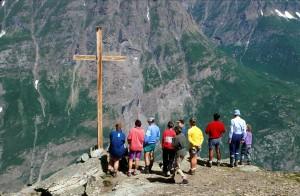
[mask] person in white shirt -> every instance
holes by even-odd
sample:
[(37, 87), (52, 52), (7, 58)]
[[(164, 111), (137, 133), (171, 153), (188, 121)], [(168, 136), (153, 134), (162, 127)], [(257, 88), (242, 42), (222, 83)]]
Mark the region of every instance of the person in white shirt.
[(230, 155), (230, 167), (238, 166), (237, 165), (237, 163), (239, 159), (240, 144), (244, 142), (246, 135), (246, 122), (239, 116), (241, 115), (240, 110), (236, 109), (235, 111), (234, 109), (234, 117), (235, 118), (231, 119), (231, 122), (229, 134)]

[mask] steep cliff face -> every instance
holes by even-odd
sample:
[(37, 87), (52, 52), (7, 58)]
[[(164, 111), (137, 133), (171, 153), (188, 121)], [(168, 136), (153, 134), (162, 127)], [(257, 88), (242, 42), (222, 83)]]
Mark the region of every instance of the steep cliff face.
[(298, 55), (300, 51), (299, 45), (300, 9), (300, 3), (297, 1), (263, 1), (259, 0), (257, 1), (197, 1), (194, 5), (190, 7), (190, 11), (207, 36), (208, 36), (242, 63), (256, 70), (267, 72), (285, 80), (299, 83), (299, 79), (300, 69), (299, 64), (300, 60)]
[[(214, 36), (210, 35), (208, 27), (202, 26), (199, 9), (213, 7), (208, 1), (102, 1), (98, 0), (92, 1), (79, 0), (67, 1), (30, 1), (21, 0), (13, 2), (8, 0), (0, 9), (1, 31), (6, 33), (0, 37), (0, 163), (1, 176), (0, 183), (3, 190), (18, 188), (24, 184), (39, 181), (51, 173), (69, 164), (83, 151), (95, 143), (96, 133), (96, 65), (92, 62), (74, 62), (72, 58), (73, 54), (96, 54), (95, 27), (102, 26), (104, 30), (104, 54), (120, 54), (128, 56), (126, 63), (104, 63), (104, 116), (105, 138), (116, 121), (123, 121), (126, 132), (133, 124), (133, 119), (140, 118), (146, 127), (145, 119), (149, 116), (156, 116), (162, 127), (170, 119), (197, 117), (201, 128), (210, 120), (213, 112), (219, 111), (226, 123), (230, 120), (232, 110), (237, 107), (241, 109), (244, 117), (254, 126), (256, 136), (254, 159), (258, 164), (274, 169), (299, 170), (299, 119), (300, 94), (298, 85), (284, 82), (272, 76), (265, 75), (243, 66), (228, 54), (228, 48), (218, 48), (207, 36), (215, 40)], [(215, 24), (222, 19), (220, 14), (217, 18), (207, 16), (205, 21)], [(228, 31), (226, 46), (235, 43), (232, 34)], [(250, 7), (247, 12), (250, 18), (257, 17)], [(222, 8), (230, 5), (220, 1)], [(243, 31), (248, 32), (250, 27), (246, 26)], [(206, 154), (206, 142), (202, 154)], [(228, 149), (224, 146), (225, 154)]]

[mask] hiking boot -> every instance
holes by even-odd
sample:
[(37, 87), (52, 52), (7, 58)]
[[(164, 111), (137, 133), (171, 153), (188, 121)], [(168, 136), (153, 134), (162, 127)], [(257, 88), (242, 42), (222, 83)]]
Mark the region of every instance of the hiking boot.
[(208, 163), (208, 167), (212, 167), (212, 161), (209, 161)]
[(233, 161), (234, 163), (234, 161), (232, 157), (230, 157), (230, 166), (228, 167), (232, 167), (230, 168), (234, 167)]
[(170, 171), (169, 171), (166, 173), (166, 174), (168, 178), (171, 174)]
[(144, 173), (147, 174), (149, 174), (150, 173), (149, 168), (147, 165), (144, 169)]
[(238, 165), (237, 161), (234, 162), (234, 167), (237, 167)]
[(110, 175), (112, 175), (112, 177), (117, 177), (117, 172), (114, 172)]
[(195, 175), (195, 169), (193, 170), (190, 169), (188, 173), (188, 174), (193, 175)]
[(171, 178), (170, 181), (170, 183), (176, 183), (174, 178)]
[(182, 184), (188, 184), (188, 180), (187, 179), (183, 179), (181, 183)]
[(239, 161), (239, 165), (243, 165), (243, 161)]
[(136, 171), (136, 170), (131, 174), (135, 176), (139, 174), (139, 171)]

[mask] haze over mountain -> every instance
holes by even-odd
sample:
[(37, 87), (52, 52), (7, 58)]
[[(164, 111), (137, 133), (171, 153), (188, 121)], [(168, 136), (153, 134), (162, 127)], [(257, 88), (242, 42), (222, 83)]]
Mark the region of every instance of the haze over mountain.
[[(84, 151), (96, 143), (96, 65), (92, 62), (76, 62), (71, 59), (74, 54), (96, 54), (95, 26), (102, 26), (104, 31), (104, 53), (127, 55), (128, 61), (121, 63), (104, 63), (104, 124), (106, 137), (115, 121), (123, 121), (126, 132), (132, 126), (134, 118), (141, 118), (146, 127), (145, 119), (150, 116), (156, 116), (163, 130), (167, 121), (196, 116), (203, 131), (214, 112), (219, 111), (228, 128), (233, 109), (237, 108), (241, 110), (243, 118), (254, 127), (254, 162), (267, 169), (300, 171), (300, 165), (300, 114), (299, 61), (300, 3), (296, 1), (189, 1), (88, 0), (70, 0), (60, 1), (44, 0), (14, 1), (1, 0), (0, 8), (0, 191), (20, 189), (24, 184), (36, 182), (71, 163)], [(227, 135), (223, 140), (223, 155), (227, 156)], [(200, 154), (207, 157), (207, 139)]]

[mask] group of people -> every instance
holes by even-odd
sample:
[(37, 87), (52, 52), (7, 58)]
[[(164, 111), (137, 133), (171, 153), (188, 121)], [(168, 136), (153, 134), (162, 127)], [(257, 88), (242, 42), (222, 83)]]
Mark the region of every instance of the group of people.
[[(152, 172), (152, 168), (154, 161), (154, 155), (155, 149), (160, 141), (161, 134), (160, 129), (155, 123), (155, 119), (152, 117), (147, 120), (149, 125), (146, 131), (142, 128), (142, 124), (140, 120), (135, 120), (135, 126), (129, 130), (127, 139), (123, 131), (120, 124), (116, 124), (116, 129), (110, 133), (110, 144), (108, 150), (110, 154), (109, 166), (109, 170), (113, 176), (116, 176), (119, 168), (119, 162), (124, 156), (128, 155), (128, 176), (139, 174), (139, 162), (144, 151), (144, 156), (145, 166), (143, 171), (147, 174)], [(189, 129), (186, 128), (183, 119), (178, 120), (175, 125), (173, 121), (168, 122), (167, 127), (162, 134), (161, 143), (163, 163), (163, 174), (166, 176), (171, 176), (171, 180), (175, 182), (174, 178), (176, 173), (181, 175), (183, 184), (189, 183), (185, 174), (182, 170), (180, 165), (186, 154), (186, 149), (189, 149), (190, 170), (187, 172), (191, 175), (195, 174), (197, 163), (197, 157), (202, 145), (204, 139), (202, 131), (196, 124), (196, 119), (192, 117), (189, 121)], [(250, 164), (251, 158), (252, 132), (251, 127), (240, 116), (240, 110), (234, 110), (234, 117), (231, 122), (228, 141), (230, 149), (230, 167), (234, 167), (243, 163), (246, 157), (248, 165)], [(220, 119), (220, 115), (216, 112), (213, 116), (214, 119), (206, 127), (205, 132), (209, 137), (208, 141), (209, 155), (208, 167), (212, 167), (213, 153), (214, 147), (217, 155), (217, 166), (220, 166), (221, 154), (220, 150), (221, 140), (226, 131), (224, 123)], [(241, 146), (241, 156), (239, 156), (240, 150)], [(128, 144), (126, 147), (126, 140)]]

